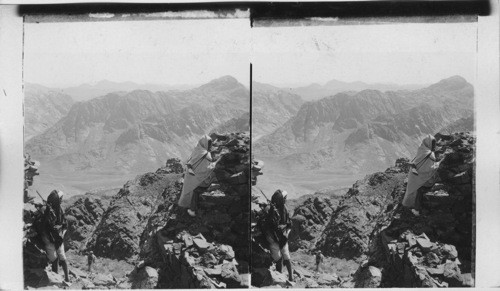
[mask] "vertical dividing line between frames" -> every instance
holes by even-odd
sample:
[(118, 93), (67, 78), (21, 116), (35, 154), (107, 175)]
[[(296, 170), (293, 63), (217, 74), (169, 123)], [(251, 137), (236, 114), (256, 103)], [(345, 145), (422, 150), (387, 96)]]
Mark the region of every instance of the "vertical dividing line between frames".
[(248, 190), (249, 195), (248, 196), (248, 237), (249, 249), (248, 247), (249, 253), (249, 286), (251, 286), (252, 254), (251, 219), (252, 211), (251, 206), (252, 208), (252, 165), (253, 161), (252, 150), (253, 145), (252, 132), (252, 114), (253, 106), (252, 108), (253, 96), (253, 74), (252, 76), (253, 70), (253, 66), (251, 62), (249, 65), (250, 74), (249, 75), (250, 80), (249, 85), (249, 128), (250, 132), (249, 133), (250, 138), (249, 151), (249, 165)]

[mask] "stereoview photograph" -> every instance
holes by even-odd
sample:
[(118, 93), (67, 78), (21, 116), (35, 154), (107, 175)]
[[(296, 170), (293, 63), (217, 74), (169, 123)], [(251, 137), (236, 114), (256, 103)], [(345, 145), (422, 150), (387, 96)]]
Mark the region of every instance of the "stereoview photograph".
[(475, 162), (474, 93), (476, 50), (476, 22), (434, 22), (404, 23), (382, 20), (371, 23), (338, 19), (323, 19), (293, 23), (266, 22), (254, 27), (253, 75), (252, 112), (252, 287), (305, 288), (382, 287), (474, 287), (474, 166)]
[(25, 162), (23, 259), (25, 288), (73, 289), (244, 288), (249, 286), (250, 134), (250, 109), (249, 20), (246, 11), (236, 11), (223, 17), (211, 12), (200, 13), (201, 18), (193, 18), (193, 12), (184, 15), (158, 14), (143, 16), (126, 14), (84, 15), (80, 17), (48, 16), (27, 16), (24, 28), (24, 68)]

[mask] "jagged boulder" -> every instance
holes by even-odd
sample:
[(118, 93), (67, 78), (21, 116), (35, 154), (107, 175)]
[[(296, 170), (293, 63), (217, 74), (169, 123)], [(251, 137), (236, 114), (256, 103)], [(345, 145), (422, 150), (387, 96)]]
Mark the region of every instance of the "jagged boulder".
[(94, 230), (109, 205), (109, 198), (104, 196), (100, 196), (89, 194), (79, 198), (69, 207), (65, 211), (66, 218), (68, 223), (68, 229), (65, 236), (65, 250), (74, 249), (85, 249), (86, 245), (86, 240), (91, 237)]
[[(113, 197), (107, 209), (104, 213), (90, 240), (86, 246), (98, 256), (116, 259), (129, 259), (139, 254), (140, 250), (140, 243), (142, 234), (151, 216), (156, 211), (159, 204), (162, 204), (164, 190), (172, 187), (180, 177), (171, 167), (160, 168), (156, 173), (148, 173), (141, 175), (126, 183), (122, 189)], [(176, 169), (179, 165), (174, 164)]]
[(370, 242), (373, 238), (377, 229), (390, 224), (396, 208), (400, 202), (404, 194), (406, 173), (398, 167), (394, 167), (385, 172), (380, 172), (367, 176), (363, 179), (356, 182), (341, 199), (339, 205), (333, 213), (329, 222), (316, 245), (325, 255), (348, 259), (359, 259), (369, 251)]
[(328, 222), (333, 212), (337, 205), (335, 204), (334, 200), (324, 197), (318, 196), (320, 197), (312, 197), (307, 199), (303, 204), (296, 208), (291, 219), (292, 219), (292, 230), (289, 237), (289, 246), (291, 251), (294, 251), (300, 248), (310, 249), (313, 242), (321, 233)]
[(157, 270), (153, 268), (148, 266), (144, 266), (144, 267), (138, 269), (134, 269), (134, 270), (130, 276), (132, 279), (132, 283), (131, 288), (134, 289), (153, 289), (157, 286), (158, 282), (158, 272)]
[(93, 284), (97, 286), (101, 286), (106, 287), (112, 286), (116, 284), (116, 281), (112, 274), (104, 274), (98, 273), (92, 280)]
[(378, 288), (380, 285), (382, 278), (382, 274), (381, 270), (373, 266), (367, 266), (359, 269), (355, 275), (355, 287), (360, 288)]

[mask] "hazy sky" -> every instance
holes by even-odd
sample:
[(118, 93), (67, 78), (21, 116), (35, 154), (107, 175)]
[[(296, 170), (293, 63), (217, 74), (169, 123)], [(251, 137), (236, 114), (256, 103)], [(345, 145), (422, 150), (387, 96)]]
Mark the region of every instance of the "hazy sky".
[(461, 75), (473, 84), (475, 78), (476, 48), (476, 23), (429, 23), (403, 24), (350, 25), (286, 27), (256, 27), (253, 32), (253, 46), (254, 80), (274, 84), (294, 84), (324, 83), (332, 79), (351, 82), (355, 81), (412, 84), (432, 83), (453, 75)]
[(461, 75), (474, 84), (476, 56), (476, 23), (437, 23), (313, 26), (273, 27), (251, 27), (248, 19), (208, 19), (202, 20), (169, 20), (105, 22), (25, 23), (25, 50), (24, 77), (26, 81), (51, 86), (63, 87), (95, 82), (105, 79), (113, 81), (131, 81), (139, 83), (184, 84), (200, 84), (224, 75), (232, 75), (244, 84), (248, 84), (249, 74), (249, 61), (253, 63), (254, 80), (274, 84), (295, 84), (324, 83), (330, 80), (376, 82), (406, 84), (423, 84), (432, 83), (453, 75)]
[(113, 81), (131, 81), (139, 83), (184, 84), (200, 84), (225, 75), (232, 75), (244, 84), (248, 84), (249, 77), (250, 23), (248, 19), (215, 19), (191, 20), (124, 21), (106, 22), (25, 23), (25, 48), (24, 77), (26, 81), (46, 85), (68, 86), (95, 82), (105, 79)]

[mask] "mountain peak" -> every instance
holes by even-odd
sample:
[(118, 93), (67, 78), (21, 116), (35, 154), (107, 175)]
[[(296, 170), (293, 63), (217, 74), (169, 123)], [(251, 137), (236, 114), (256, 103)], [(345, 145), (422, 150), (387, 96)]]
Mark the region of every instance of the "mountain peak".
[(221, 77), (220, 77), (209, 82), (208, 84), (220, 83), (229, 84), (234, 84), (238, 83), (237, 79), (232, 76), (228, 75), (226, 75)]
[(429, 89), (440, 90), (458, 90), (463, 88), (468, 85), (468, 83), (466, 79), (460, 76), (456, 75), (442, 80), (428, 87)]
[(227, 75), (213, 80), (201, 86), (200, 89), (222, 90), (226, 90), (233, 89), (239, 86), (240, 85), (237, 79), (229, 75)]

